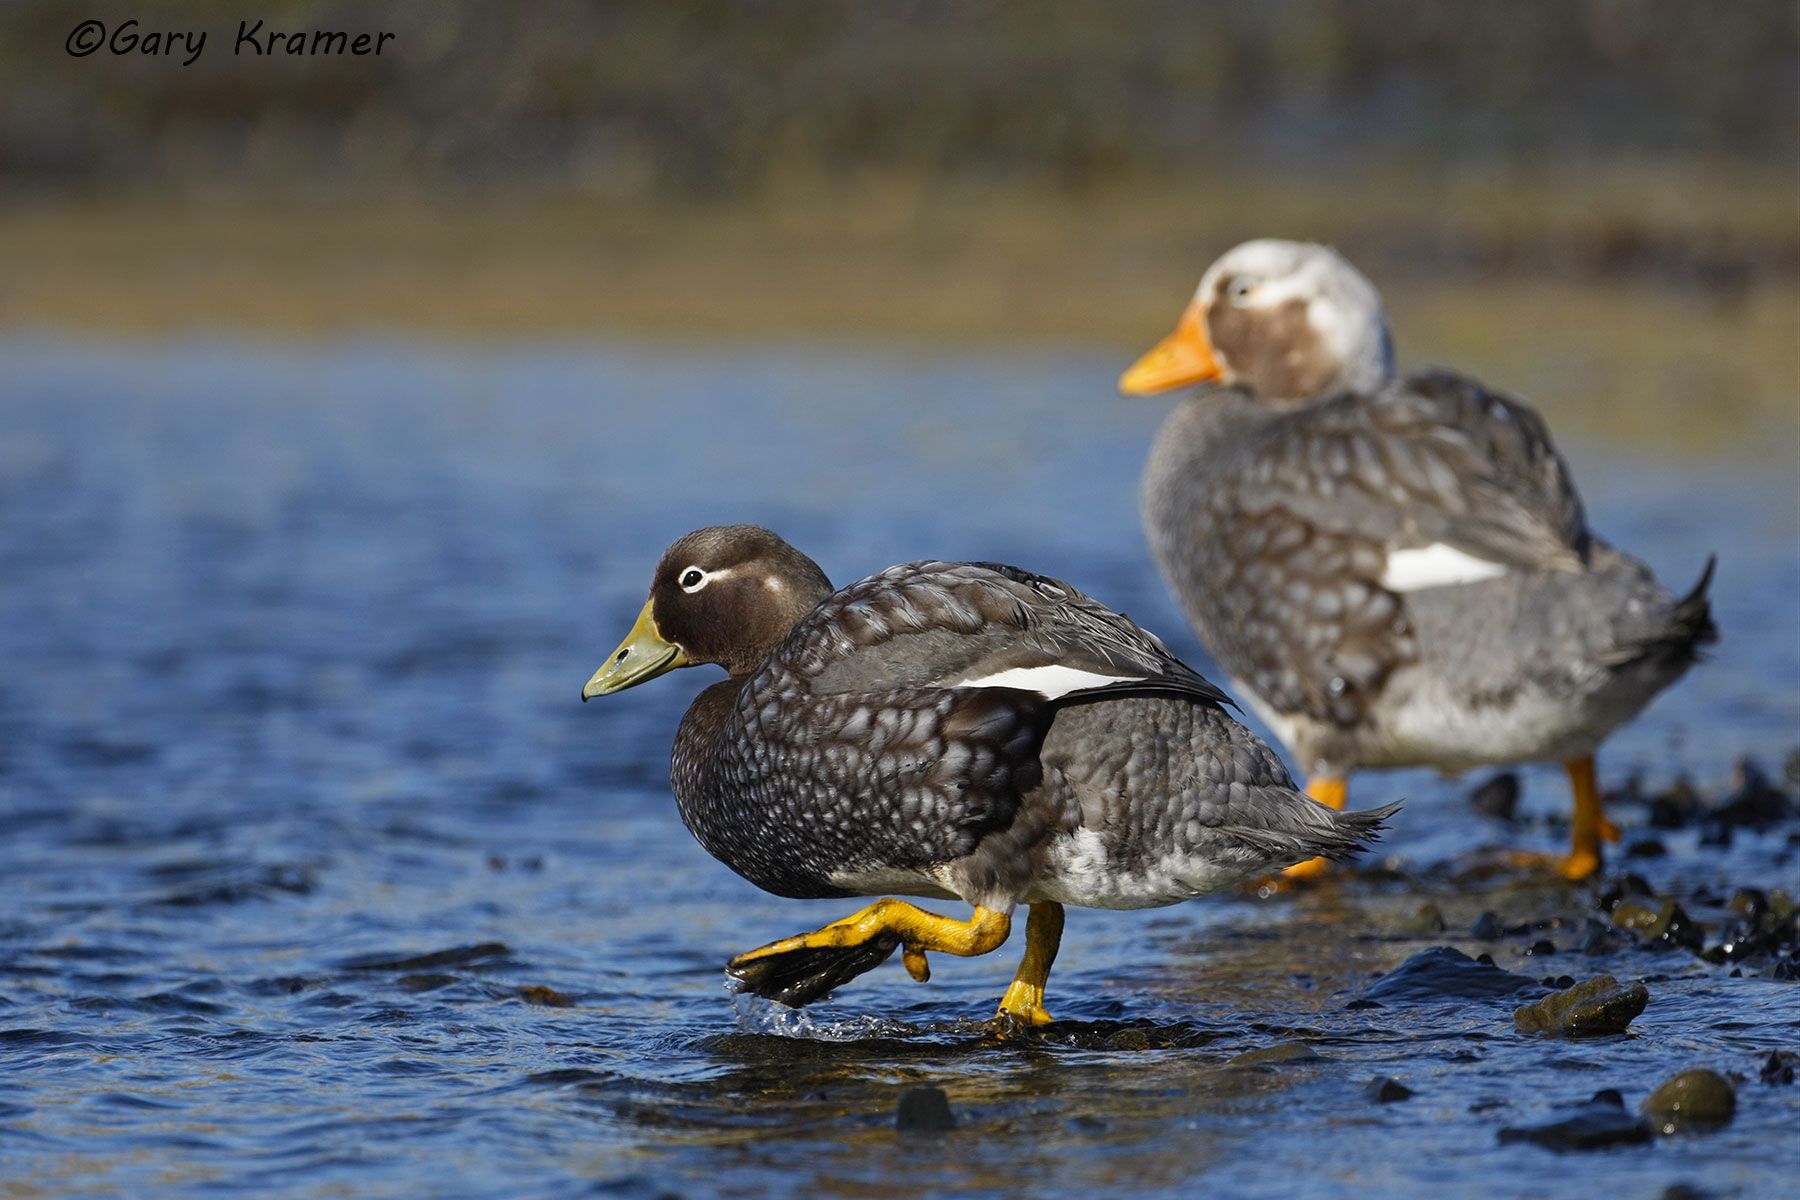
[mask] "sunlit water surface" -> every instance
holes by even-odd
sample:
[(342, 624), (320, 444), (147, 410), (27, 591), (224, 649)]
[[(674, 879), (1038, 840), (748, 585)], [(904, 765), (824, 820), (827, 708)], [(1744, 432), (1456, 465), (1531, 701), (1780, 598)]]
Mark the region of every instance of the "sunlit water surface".
[[(1207, 668), (1148, 562), (1135, 513), (1137, 471), (1164, 404), (1114, 398), (1114, 363), (1088, 358), (562, 346), (503, 351), (378, 343), (276, 348), (227, 342), (124, 346), (16, 338), (0, 346), (0, 1191), (14, 1194), (548, 1195), (1287, 1194), (1652, 1196), (1679, 1180), (1725, 1195), (1774, 1195), (1800, 1171), (1800, 1090), (1756, 1081), (1771, 1047), (1800, 1048), (1800, 989), (1667, 953), (1524, 959), (1525, 937), (1459, 941), (1476, 912), (1580, 912), (1587, 898), (1550, 888), (1474, 891), (1437, 868), (1484, 844), (1559, 841), (1541, 819), (1509, 832), (1473, 814), (1462, 782), (1416, 772), (1359, 778), (1353, 802), (1410, 801), (1383, 850), (1411, 881), (1364, 882), (1266, 901), (1231, 896), (1143, 914), (1072, 912), (1045, 1036), (1000, 1043), (981, 1027), (1018, 954), (939, 962), (923, 988), (891, 963), (799, 1018), (732, 1001), (720, 970), (728, 954), (838, 916), (845, 905), (767, 897), (707, 857), (681, 827), (666, 787), (667, 745), (702, 672), (684, 673), (584, 708), (578, 688), (632, 621), (662, 545), (698, 524), (754, 519), (788, 535), (842, 583), (904, 558), (1001, 558), (1066, 578), (1135, 616)], [(1712, 659), (1606, 748), (1602, 776), (1722, 782), (1740, 753), (1777, 772), (1800, 727), (1800, 560), (1792, 479), (1720, 460), (1678, 465), (1569, 445), (1596, 525), (1684, 588), (1715, 549), (1721, 643)], [(1347, 1008), (1373, 976), (1425, 947), (1450, 942), (1526, 974), (1648, 978), (1654, 999), (1629, 1037), (1559, 1045), (1515, 1035), (1508, 1000)], [(1496, 1138), (1609, 1086), (1635, 1106), (1668, 1073), (1700, 1064), (1741, 1075), (1738, 1119), (1714, 1135), (1566, 1156)], [(1669, 856), (1640, 864), (1658, 885), (1723, 889), (1800, 883), (1786, 830), (1717, 850), (1671, 833)], [(939, 1138), (895, 1133), (897, 1096), (924, 1082), (947, 1090), (960, 1126)], [(1232, 1054), (1298, 1039), (1323, 1058), (1276, 1068), (1228, 1068)], [(1539, 819), (1567, 804), (1557, 773), (1528, 771), (1524, 807)], [(1431, 898), (1452, 931), (1408, 938), (1397, 923)], [(1416, 1091), (1408, 1102), (1374, 1105), (1362, 1088), (1388, 1074)]]

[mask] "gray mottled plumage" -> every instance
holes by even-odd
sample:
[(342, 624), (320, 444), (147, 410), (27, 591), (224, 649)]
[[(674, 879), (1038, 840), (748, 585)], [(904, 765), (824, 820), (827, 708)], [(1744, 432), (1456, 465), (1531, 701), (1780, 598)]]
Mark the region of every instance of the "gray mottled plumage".
[[(1257, 309), (1252, 288), (1233, 306), (1244, 271), (1215, 265), (1198, 294), (1227, 385), (1207, 387), (1182, 403), (1156, 438), (1143, 482), (1144, 514), (1154, 556), (1204, 643), (1243, 694), (1291, 746), (1308, 774), (1339, 775), (1360, 766), (1435, 765), (1581, 758), (1683, 672), (1713, 633), (1705, 599), (1706, 579), (1685, 599), (1671, 598), (1644, 566), (1591, 534), (1575, 486), (1542, 421), (1528, 406), (1447, 371), (1381, 379), (1392, 357), (1378, 301), (1363, 280), (1322, 247), (1275, 246), (1275, 275), (1256, 279), (1258, 286), (1295, 288), (1355, 277), (1338, 289), (1366, 310), (1327, 316), (1327, 326), (1342, 332), (1366, 326), (1360, 357), (1368, 387), (1335, 386), (1316, 398), (1267, 394), (1230, 367), (1236, 362), (1335, 363), (1315, 330), (1298, 359), (1266, 345), (1291, 336), (1292, 311), (1311, 312), (1301, 291), (1277, 310)], [(1491, 576), (1416, 589), (1388, 581), (1396, 554), (1444, 553)], [(1330, 380), (1334, 371), (1308, 369), (1288, 376)]]
[[(885, 893), (958, 897), (995, 910), (1042, 898), (1111, 908), (1168, 904), (1321, 854), (1343, 858), (1370, 837), (1386, 811), (1337, 814), (1298, 793), (1275, 755), (1225, 712), (1226, 696), (1174, 657), (1155, 637), (1063, 583), (996, 564), (923, 562), (894, 567), (820, 599), (752, 670), (708, 687), (690, 709), (677, 734), (670, 773), (682, 817), (708, 851), (765, 890), (798, 897)], [(1080, 672), (1081, 687), (1052, 699), (1029, 687), (983, 683), (1007, 672), (1043, 668)]]

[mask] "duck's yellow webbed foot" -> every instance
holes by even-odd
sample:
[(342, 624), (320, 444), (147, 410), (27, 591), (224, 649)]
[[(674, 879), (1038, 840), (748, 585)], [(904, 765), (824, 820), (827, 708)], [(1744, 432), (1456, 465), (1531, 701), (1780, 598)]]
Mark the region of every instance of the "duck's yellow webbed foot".
[(1001, 1026), (1016, 1024), (1035, 1026), (1050, 1024), (1054, 1019), (1043, 1006), (1044, 990), (1059, 947), (1064, 925), (1064, 911), (1061, 904), (1047, 901), (1032, 904), (1029, 911), (1026, 952), (1016, 975), (1002, 999), (994, 1019)]
[(989, 953), (1005, 941), (1010, 931), (1010, 915), (978, 907), (967, 922), (927, 912), (901, 900), (882, 899), (851, 915), (812, 932), (776, 941), (732, 958), (726, 970), (741, 989), (795, 1008), (811, 1003), (886, 960), (896, 948), (902, 948), (903, 962), (911, 976), (922, 983), (929, 979), (928, 950), (966, 956)]

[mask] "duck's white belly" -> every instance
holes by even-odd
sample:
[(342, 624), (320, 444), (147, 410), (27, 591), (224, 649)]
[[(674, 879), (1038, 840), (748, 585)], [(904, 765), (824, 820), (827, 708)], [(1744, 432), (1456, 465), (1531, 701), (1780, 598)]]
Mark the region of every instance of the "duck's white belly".
[(1104, 838), (1096, 830), (1082, 829), (1056, 838), (1047, 849), (1045, 868), (1022, 899), (1029, 901), (1049, 900), (1076, 906), (1109, 909), (1134, 909), (1166, 906), (1238, 885), (1251, 875), (1240, 866), (1227, 865), (1195, 855), (1173, 853), (1140, 863), (1120, 863), (1109, 851)]

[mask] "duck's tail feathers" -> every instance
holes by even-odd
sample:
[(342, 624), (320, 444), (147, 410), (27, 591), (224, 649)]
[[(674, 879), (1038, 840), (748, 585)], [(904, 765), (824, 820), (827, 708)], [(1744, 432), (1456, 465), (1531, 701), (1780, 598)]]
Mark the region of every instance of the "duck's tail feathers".
[(1377, 808), (1355, 811), (1332, 812), (1333, 822), (1338, 835), (1319, 847), (1316, 853), (1335, 861), (1341, 861), (1379, 840), (1381, 831), (1388, 819), (1398, 812), (1403, 805), (1399, 802)]
[(1691, 590), (1668, 607), (1654, 627), (1639, 632), (1619, 647), (1613, 663), (1618, 666), (1642, 664), (1674, 677), (1702, 658), (1703, 648), (1718, 640), (1718, 631), (1712, 617), (1709, 593), (1716, 565), (1716, 555), (1709, 555), (1701, 575)]

